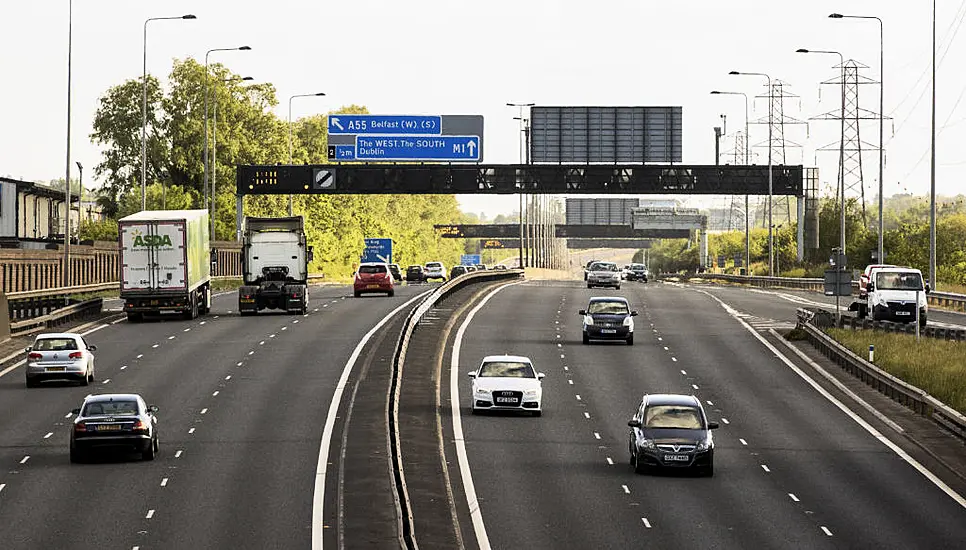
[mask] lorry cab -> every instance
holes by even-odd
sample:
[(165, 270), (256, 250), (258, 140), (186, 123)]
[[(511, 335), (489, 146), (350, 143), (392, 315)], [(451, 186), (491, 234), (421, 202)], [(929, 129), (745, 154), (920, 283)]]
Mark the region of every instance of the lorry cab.
[(919, 323), (925, 327), (928, 311), (927, 295), (931, 290), (929, 283), (925, 282), (920, 270), (906, 267), (883, 266), (870, 270), (867, 286), (866, 312), (875, 320), (884, 320), (907, 323), (915, 321), (918, 307)]

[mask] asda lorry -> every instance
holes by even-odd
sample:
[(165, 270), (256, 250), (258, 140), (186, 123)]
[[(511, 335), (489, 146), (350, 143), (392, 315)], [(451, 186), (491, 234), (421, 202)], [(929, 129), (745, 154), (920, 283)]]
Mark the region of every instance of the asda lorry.
[(211, 297), (210, 257), (208, 228), (209, 220), (208, 210), (141, 211), (119, 220), (120, 278), (120, 295), (129, 321), (140, 321), (145, 314), (179, 313), (187, 320), (210, 311)]
[(241, 257), (242, 263), (243, 283), (238, 292), (240, 315), (249, 315), (263, 309), (277, 309), (304, 315), (308, 306), (308, 263), (312, 261), (312, 247), (308, 246), (302, 216), (276, 218), (245, 217), (244, 222)]

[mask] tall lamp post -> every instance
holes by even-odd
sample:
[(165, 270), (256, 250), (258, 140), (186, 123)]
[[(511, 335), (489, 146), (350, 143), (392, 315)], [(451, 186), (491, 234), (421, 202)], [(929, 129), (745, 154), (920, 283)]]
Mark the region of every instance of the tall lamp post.
[[(292, 101), (294, 98), (305, 97), (320, 97), (326, 95), (322, 91), (317, 93), (292, 95), (289, 99), (288, 106), (288, 138), (289, 160), (289, 165), (293, 164), (292, 128)], [(293, 195), (289, 195), (288, 204), (288, 215), (293, 217)]]
[[(212, 146), (211, 160), (212, 170), (211, 178), (209, 211), (210, 231), (210, 240), (215, 241), (215, 206), (217, 169), (216, 158), (217, 130), (217, 91), (215, 91), (213, 101)], [(224, 83), (246, 81), (250, 81), (254, 79), (249, 76), (244, 77), (233, 77), (220, 80)]]
[[(209, 126), (208, 123), (208, 101), (209, 95), (208, 91), (209, 81), (209, 56), (212, 52), (231, 51), (248, 51), (252, 49), (248, 45), (244, 46), (227, 48), (217, 48), (208, 50), (205, 55), (204, 101), (204, 122), (203, 155), (203, 202), (207, 202), (210, 190), (209, 185), (209, 175), (210, 167), (208, 147)], [(211, 199), (213, 201), (214, 193), (210, 193)]]
[(64, 250), (64, 261), (62, 286), (69, 287), (70, 273), (70, 160), (71, 151), (70, 147), (71, 129), (71, 72), (72, 50), (72, 0), (69, 0), (68, 35), (67, 85), (67, 114), (66, 137), (66, 168), (65, 172), (66, 202), (65, 210), (66, 214)]
[[(745, 142), (744, 161), (746, 166), (750, 165), (750, 145), (749, 122), (749, 103), (747, 94), (743, 92), (722, 91), (715, 90), (710, 92), (713, 95), (739, 95), (744, 98), (745, 114)], [(745, 193), (745, 261), (746, 273), (750, 273), (750, 224), (749, 195)]]
[(770, 76), (764, 73), (749, 72), (730, 71), (729, 75), (759, 76), (767, 78), (769, 107), (768, 112), (768, 217), (769, 266), (769, 276), (774, 276), (774, 241), (772, 223), (773, 189), (772, 142), (773, 132), (772, 128), (773, 124), (772, 80)]
[[(520, 121), (520, 130), (518, 150), (518, 154), (521, 164), (529, 164), (529, 158), (524, 162), (523, 157), (525, 153), (524, 133), (526, 128), (527, 120), (524, 116), (524, 108), (534, 107), (535, 103), (515, 103), (507, 102), (506, 106), (511, 107), (515, 107), (519, 109), (519, 116), (513, 119)], [(519, 216), (520, 236), (519, 259), (519, 266), (522, 270), (526, 265), (524, 259), (525, 242), (524, 217), (524, 195), (521, 191), (519, 195)]]
[[(846, 210), (844, 172), (844, 150), (845, 106), (845, 74), (844, 57), (840, 52), (825, 50), (811, 50), (800, 48), (795, 53), (806, 53), (832, 55), (838, 55), (840, 62), (841, 96), (841, 108), (840, 117), (841, 125), (839, 169), (840, 205), (840, 251), (843, 256), (846, 252), (846, 218), (845, 214)], [(846, 266), (836, 266), (837, 269), (842, 269)]]
[(880, 83), (879, 106), (879, 177), (878, 220), (878, 236), (877, 259), (878, 263), (884, 263), (884, 225), (883, 216), (884, 194), (884, 120), (885, 116), (884, 109), (884, 30), (883, 21), (878, 16), (845, 15), (837, 13), (831, 13), (828, 18), (837, 19), (860, 19), (875, 20), (879, 23), (880, 37)]
[(174, 17), (162, 17), (146, 19), (143, 26), (143, 62), (142, 85), (142, 125), (141, 148), (142, 163), (141, 172), (142, 210), (146, 210), (146, 134), (147, 118), (146, 57), (147, 31), (148, 23), (152, 21), (167, 20), (194, 20), (197, 16), (190, 14)]
[(937, 255), (936, 248), (937, 244), (936, 225), (936, 1), (933, 0), (932, 11), (932, 71), (931, 124), (931, 136), (930, 191), (930, 242), (929, 265), (929, 281), (935, 289), (937, 285)]

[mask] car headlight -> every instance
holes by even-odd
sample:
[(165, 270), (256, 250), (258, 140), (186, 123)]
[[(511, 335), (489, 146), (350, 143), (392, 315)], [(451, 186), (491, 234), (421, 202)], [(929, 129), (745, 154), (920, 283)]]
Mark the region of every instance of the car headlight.
[(535, 389), (530, 389), (532, 390), (527, 390), (524, 392), (524, 396), (530, 398), (534, 398), (539, 397), (539, 390)]
[(881, 296), (877, 296), (877, 305), (884, 307), (888, 306), (887, 300), (883, 297)]
[(628, 316), (626, 317), (625, 317), (622, 324), (626, 327), (633, 327), (633, 321), (632, 317)]
[(585, 315), (584, 318), (584, 324), (588, 326), (590, 326), (594, 325), (594, 321), (592, 316), (590, 315)]
[(645, 450), (655, 450), (656, 446), (653, 440), (645, 439), (639, 443), (640, 449)]
[(705, 440), (698, 443), (695, 450), (698, 451), (705, 451), (711, 448), (712, 444), (712, 440), (710, 438)]
[(483, 388), (477, 388), (476, 390), (476, 394), (480, 395), (487, 396), (491, 394), (491, 391), (487, 389)]

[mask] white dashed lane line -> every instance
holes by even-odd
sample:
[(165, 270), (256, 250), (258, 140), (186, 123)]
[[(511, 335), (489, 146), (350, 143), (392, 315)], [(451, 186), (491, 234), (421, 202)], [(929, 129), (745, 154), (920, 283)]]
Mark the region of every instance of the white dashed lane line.
[(581, 401), (582, 399), (580, 395), (578, 394), (575, 395), (575, 396), (578, 401)]
[(174, 340), (176, 337), (173, 335), (168, 337), (168, 340)]
[(821, 526), (822, 531), (828, 536), (830, 537), (833, 536), (832, 532), (825, 526)]
[(730, 424), (730, 423), (727, 418), (722, 417), (721, 419), (724, 424)]
[(600, 434), (598, 432), (594, 432), (594, 435), (595, 439), (600, 440), (601, 438)]
[(136, 359), (140, 359), (143, 358), (144, 355), (142, 354), (138, 354), (140, 355), (137, 355)]
[(30, 455), (26, 455), (20, 462), (20, 464), (24, 464), (30, 459)]
[(630, 491), (627, 485), (621, 485), (622, 488), (625, 494), (630, 494)]
[(614, 463), (611, 457), (606, 457), (606, 460), (609, 465), (613, 465)]
[(6, 484), (5, 483), (0, 483), (0, 491), (1, 493), (6, 486)]
[(145, 517), (145, 519), (152, 519), (155, 513), (155, 510), (153, 509), (149, 509)]
[(585, 412), (583, 413), (586, 419), (590, 419), (590, 414), (587, 412)]
[(233, 377), (230, 375), (226, 375), (225, 380), (229, 380)]
[(792, 493), (788, 493), (788, 496), (795, 502), (800, 502), (800, 500), (796, 495)]
[(767, 465), (763, 464), (761, 464), (761, 468), (767, 473), (770, 473), (771, 471)]
[(201, 408), (200, 414), (202, 415), (206, 414), (208, 410), (207, 408), (203, 408), (202, 410)]
[(264, 339), (263, 341), (261, 341), (260, 340), (259, 345), (264, 345), (265, 343)]
[(106, 380), (102, 381), (102, 384), (106, 384), (110, 383), (111, 379), (104, 379)]
[(127, 366), (128, 365), (124, 365), (120, 367), (120, 370), (126, 370)]
[(160, 486), (163, 487), (167, 486), (169, 478), (166, 477), (161, 480)]
[(214, 397), (218, 396), (220, 392), (216, 390), (212, 393), (212, 397)]
[(651, 524), (650, 523), (646, 517), (641, 517), (642, 521), (646, 528), (650, 529), (651, 528)]
[(53, 434), (53, 432), (49, 432), (42, 438), (45, 439), (49, 439)]
[(236, 365), (236, 366), (241, 367), (243, 364), (243, 362), (238, 362)]
[(573, 381), (572, 379), (568, 379), (568, 383), (571, 385), (573, 385)]
[(158, 348), (159, 346), (159, 344), (156, 344), (152, 345), (153, 350), (154, 348)]
[(183, 452), (183, 450), (179, 450), (175, 452), (175, 458), (180, 458)]
[(713, 402), (709, 400), (707, 400), (706, 403), (710, 406), (714, 406)]
[(66, 414), (64, 418), (65, 418), (69, 419), (72, 415), (74, 413), (70, 412)]
[(695, 390), (698, 390), (699, 388), (699, 386), (695, 384), (692, 384), (692, 388)]
[(748, 444), (746, 440), (741, 438), (739, 438), (739, 441), (742, 445), (747, 446)]
[(686, 371), (682, 369), (681, 371), (680, 371), (682, 375), (687, 376), (687, 372)]
[(188, 430), (189, 435), (190, 434), (193, 434), (195, 432), (195, 428), (193, 427)]
[(191, 328), (186, 328), (182, 331), (185, 332), (190, 332), (191, 330)]

